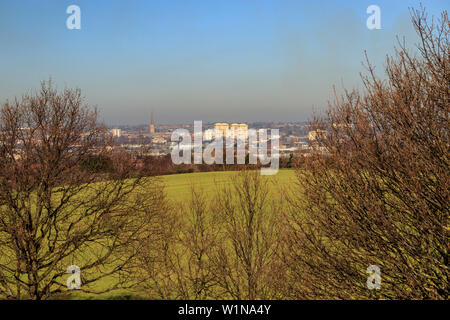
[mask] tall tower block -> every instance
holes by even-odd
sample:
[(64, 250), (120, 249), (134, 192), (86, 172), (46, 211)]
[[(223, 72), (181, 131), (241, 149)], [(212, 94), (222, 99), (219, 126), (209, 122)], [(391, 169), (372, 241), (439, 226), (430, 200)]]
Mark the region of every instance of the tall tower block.
[(151, 119), (150, 130), (150, 134), (154, 134), (155, 132), (154, 119), (153, 110), (151, 113)]

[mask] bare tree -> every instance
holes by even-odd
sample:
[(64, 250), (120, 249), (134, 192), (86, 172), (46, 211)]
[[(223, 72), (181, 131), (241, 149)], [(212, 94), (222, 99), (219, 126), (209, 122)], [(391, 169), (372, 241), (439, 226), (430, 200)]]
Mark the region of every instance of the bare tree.
[(281, 298), (278, 289), (283, 267), (277, 255), (280, 235), (279, 224), (280, 219), (278, 202), (272, 201), (268, 179), (263, 179), (256, 170), (243, 170), (234, 175), (230, 184), (219, 186), (212, 195), (192, 184), (190, 200), (183, 204), (177, 204), (164, 212), (171, 212), (165, 219), (161, 220), (161, 232), (153, 232), (157, 237), (149, 238), (139, 255), (134, 273), (142, 283), (142, 287), (149, 296), (165, 299), (248, 299)]
[(157, 232), (150, 233), (153, 237), (148, 238), (136, 260), (136, 268), (134, 273), (141, 283), (141, 287), (148, 296), (166, 299), (210, 299), (216, 297), (216, 277), (211, 267), (210, 256), (214, 253), (218, 231), (209, 207), (210, 203), (206, 193), (194, 185), (191, 185), (191, 198), (185, 203), (176, 203), (165, 209), (166, 214), (161, 216), (160, 222), (152, 225), (159, 226)]
[(232, 183), (218, 189), (217, 194), (213, 202), (213, 214), (219, 223), (221, 230), (218, 237), (218, 245), (215, 255), (211, 258), (218, 285), (221, 290), (221, 296), (236, 299), (265, 299), (277, 297), (272, 285), (277, 275), (275, 269), (277, 258), (276, 253), (279, 246), (278, 214), (279, 210), (275, 202), (271, 201), (270, 194), (269, 181), (262, 178), (257, 170), (244, 170), (237, 173), (233, 178)]
[(182, 216), (185, 220), (178, 239), (180, 244), (178, 257), (176, 266), (180, 277), (179, 285), (183, 299), (209, 299), (217, 297), (217, 276), (211, 266), (211, 258), (217, 246), (217, 240), (219, 232), (217, 225), (211, 212), (210, 203), (204, 190), (197, 188), (193, 184), (191, 187), (191, 198), (182, 211)]
[[(319, 139), (317, 151), (306, 160), (305, 169), (297, 170), (298, 185), (284, 194), (291, 204), (286, 216), (290, 228), (284, 243), (284, 261), (288, 271), (289, 278), (284, 289), (286, 296), (292, 298), (329, 298), (448, 299), (449, 289), (448, 243), (449, 237), (449, 129), (450, 73), (449, 21), (445, 11), (438, 21), (428, 19), (424, 9), (411, 11), (413, 24), (420, 39), (417, 55), (408, 51), (401, 41), (394, 57), (387, 57), (386, 79), (376, 78), (372, 64), (368, 63), (368, 76), (362, 76), (365, 87), (364, 92), (353, 91), (336, 98), (325, 118), (315, 120), (314, 128), (326, 130), (327, 134)], [(366, 271), (369, 265), (378, 265), (381, 271), (381, 290), (369, 290), (365, 283), (369, 275)]]
[[(104, 292), (116, 287), (122, 282), (121, 271), (138, 249), (141, 237), (146, 235), (145, 228), (157, 211), (158, 203), (162, 201), (161, 188), (151, 180), (140, 177), (135, 169), (132, 155), (111, 148), (111, 140), (104, 127), (97, 123), (97, 112), (84, 104), (80, 91), (67, 89), (59, 93), (50, 82), (43, 82), (40, 91), (3, 104), (0, 113), (0, 296), (13, 299), (45, 299), (56, 293), (66, 290), (67, 267), (75, 264), (81, 268), (82, 292)], [(108, 159), (108, 170), (91, 170), (84, 164), (93, 157)], [(109, 284), (97, 289), (93, 284), (96, 280), (109, 278)]]
[(177, 266), (178, 260), (178, 253), (177, 249), (178, 241), (178, 237), (182, 225), (180, 220), (179, 213), (172, 204), (163, 203), (160, 208), (160, 214), (156, 216), (154, 223), (148, 225), (148, 229), (136, 256), (132, 260), (129, 270), (128, 270), (134, 280), (139, 284), (136, 288), (140, 293), (144, 293), (149, 299), (181, 299), (183, 289), (179, 287), (180, 277), (184, 277), (178, 270)]

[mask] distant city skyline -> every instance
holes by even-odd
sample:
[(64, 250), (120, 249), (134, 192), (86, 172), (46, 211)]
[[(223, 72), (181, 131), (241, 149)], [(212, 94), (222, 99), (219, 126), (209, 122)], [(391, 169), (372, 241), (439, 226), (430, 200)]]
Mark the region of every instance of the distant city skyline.
[[(230, 125), (238, 123), (247, 124), (265, 123), (280, 124), (286, 124), (290, 123), (294, 124), (306, 124), (310, 121), (306, 120), (302, 121), (303, 120), (287, 120), (285, 121), (277, 120), (257, 121), (259, 120), (251, 121), (224, 121), (221, 119), (217, 119), (214, 121), (204, 121), (200, 119), (194, 121), (202, 121), (204, 125), (213, 126), (218, 123), (226, 123)], [(120, 124), (116, 123), (103, 123), (108, 127), (112, 129), (122, 127), (146, 127), (147, 129), (151, 128), (152, 121), (150, 117), (150, 122), (146, 123), (145, 122), (137, 123), (124, 123)], [(155, 129), (161, 126), (186, 125), (193, 126), (193, 121), (170, 122), (163, 122), (159, 123), (155, 120), (153, 120), (153, 124)]]
[[(0, 102), (38, 89), (41, 81), (51, 78), (58, 88), (79, 86), (88, 104), (99, 108), (101, 121), (109, 125), (128, 125), (149, 124), (152, 110), (155, 115), (155, 124), (191, 123), (195, 120), (210, 122), (305, 121), (311, 117), (313, 108), (319, 112), (327, 107), (327, 101), (332, 99), (332, 87), (361, 88), (359, 73), (363, 71), (364, 49), (381, 74), (386, 54), (392, 53), (397, 35), (405, 37), (410, 47), (417, 41), (409, 17), (408, 6), (419, 7), (420, 1), (357, 0), (341, 1), (257, 0), (194, 0), (190, 1), (178, 0), (131, 1), (121, 0), (62, 0), (32, 1), (2, 0), (0, 4), (0, 73)], [(81, 30), (67, 30), (66, 25), (66, 8), (74, 4), (81, 8)], [(370, 30), (366, 27), (367, 7), (374, 4), (381, 8), (381, 30)], [(441, 9), (449, 7), (448, 1), (432, 0), (424, 2), (429, 15), (439, 15)]]

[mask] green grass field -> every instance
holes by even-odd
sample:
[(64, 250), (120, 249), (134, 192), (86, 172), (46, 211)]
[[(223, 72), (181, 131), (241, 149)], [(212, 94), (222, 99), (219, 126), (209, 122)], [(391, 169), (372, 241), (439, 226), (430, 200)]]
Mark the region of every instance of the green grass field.
[[(232, 175), (237, 173), (233, 171), (220, 171), (218, 172), (206, 172), (170, 175), (162, 176), (162, 180), (166, 187), (166, 191), (169, 199), (176, 201), (184, 201), (189, 199), (190, 195), (190, 187), (193, 183), (197, 187), (202, 189), (206, 193), (212, 195), (216, 189), (217, 186), (221, 186), (230, 183)], [(276, 175), (270, 176), (262, 176), (266, 179), (272, 180), (284, 184), (293, 183), (295, 179), (294, 171), (289, 169), (278, 170), (280, 171)]]
[[(169, 175), (159, 177), (165, 186), (165, 190), (169, 199), (175, 203), (184, 203), (190, 199), (190, 189), (192, 185), (200, 189), (209, 196), (213, 196), (217, 187), (223, 186), (231, 182), (231, 177), (237, 173), (233, 171), (221, 171), (219, 172), (207, 172)], [(69, 297), (75, 299), (110, 299), (147, 298), (141, 295), (137, 292), (133, 292), (125, 290), (115, 290), (107, 293), (95, 295), (91, 294), (86, 294), (74, 291), (70, 292)], [(284, 169), (279, 171), (276, 175), (270, 176), (263, 176), (263, 179), (268, 179), (271, 187), (275, 191), (275, 182), (284, 185), (294, 183), (296, 178), (293, 170)], [(109, 279), (103, 279), (92, 285), (99, 289), (107, 287)]]

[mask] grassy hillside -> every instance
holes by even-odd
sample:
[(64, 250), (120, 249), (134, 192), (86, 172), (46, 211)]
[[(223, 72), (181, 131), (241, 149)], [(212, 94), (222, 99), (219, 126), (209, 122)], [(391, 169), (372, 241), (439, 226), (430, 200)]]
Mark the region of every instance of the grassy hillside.
[[(190, 189), (193, 184), (211, 197), (216, 190), (216, 187), (221, 186), (230, 182), (232, 176), (237, 173), (233, 171), (222, 171), (220, 172), (208, 172), (181, 174), (163, 176), (159, 177), (165, 186), (166, 193), (169, 199), (174, 202), (184, 203), (190, 199)], [(90, 295), (75, 291), (69, 292), (69, 297), (76, 299), (115, 299), (140, 298), (147, 298), (139, 293), (126, 290), (117, 290), (98, 295)], [(293, 183), (295, 178), (295, 174), (293, 170), (284, 169), (279, 171), (276, 175), (270, 176), (263, 176), (264, 178), (277, 183), (286, 184)], [(93, 285), (98, 289), (107, 287), (108, 279), (102, 279)], [(269, 184), (275, 188), (274, 184)], [(67, 299), (67, 296), (62, 297)]]
[[(169, 175), (158, 177), (164, 185), (168, 198), (175, 203), (179, 202), (180, 204), (184, 203), (190, 199), (190, 187), (194, 185), (208, 195), (213, 196), (217, 187), (230, 183), (232, 176), (237, 174), (233, 171), (222, 171), (218, 172), (207, 172)], [(85, 299), (107, 299), (148, 298), (140, 293), (121, 289), (98, 295), (91, 294), (87, 294), (77, 291), (66, 292), (70, 295), (63, 294), (60, 298)], [(279, 171), (276, 175), (270, 176), (263, 176), (264, 179), (285, 185), (285, 184), (294, 183), (295, 179), (295, 175), (294, 170), (284, 169)], [(105, 278), (90, 286), (99, 289), (106, 288), (111, 280)], [(273, 188), (275, 192), (275, 184), (270, 184)]]
[[(163, 176), (162, 180), (166, 186), (166, 191), (169, 199), (176, 201), (183, 201), (189, 199), (190, 195), (190, 187), (193, 183), (197, 187), (201, 188), (203, 191), (211, 195), (214, 193), (216, 186), (224, 185), (230, 182), (230, 177), (237, 173), (233, 171), (222, 171), (218, 172), (206, 172), (196, 173), (180, 174)], [(284, 169), (279, 171), (276, 175), (270, 176), (262, 176), (266, 179), (272, 180), (281, 183), (292, 183), (295, 178), (294, 170)]]

